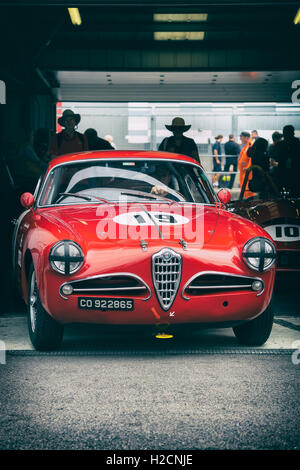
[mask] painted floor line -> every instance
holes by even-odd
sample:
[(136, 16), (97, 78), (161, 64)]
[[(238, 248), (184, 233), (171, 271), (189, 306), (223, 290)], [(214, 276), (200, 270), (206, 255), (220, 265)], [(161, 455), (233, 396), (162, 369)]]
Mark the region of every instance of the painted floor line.
[(294, 323), (284, 320), (278, 319), (274, 319), (274, 323), (275, 323), (281, 326), (298, 331), (300, 331), (300, 325), (295, 325)]

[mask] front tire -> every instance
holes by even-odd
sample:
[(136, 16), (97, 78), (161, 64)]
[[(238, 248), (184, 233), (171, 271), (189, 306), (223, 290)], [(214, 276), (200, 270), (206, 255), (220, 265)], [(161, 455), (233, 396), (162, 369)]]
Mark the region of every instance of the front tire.
[(237, 326), (233, 328), (234, 333), (240, 343), (245, 345), (254, 346), (259, 346), (264, 344), (268, 339), (270, 335), (272, 330), (274, 314), (273, 307), (271, 302), (267, 308), (263, 313), (253, 320), (247, 322)]
[(41, 303), (39, 295), (34, 267), (32, 265), (30, 270), (28, 282), (28, 297), (27, 312), (28, 328), (30, 339), (35, 349), (43, 351), (59, 349), (62, 340), (64, 327), (57, 322), (46, 312)]

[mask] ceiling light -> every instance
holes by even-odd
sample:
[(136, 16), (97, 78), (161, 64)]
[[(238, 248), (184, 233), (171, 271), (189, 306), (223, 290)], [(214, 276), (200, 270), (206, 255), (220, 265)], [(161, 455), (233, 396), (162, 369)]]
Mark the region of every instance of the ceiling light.
[(184, 32), (154, 32), (154, 39), (157, 40), (203, 40), (204, 38), (205, 33), (201, 31), (188, 31)]
[(296, 15), (294, 19), (294, 24), (299, 24), (300, 22), (300, 8), (299, 8)]
[(158, 13), (160, 14), (154, 14), (153, 17), (154, 21), (159, 22), (202, 22), (207, 21), (207, 14), (200, 13), (194, 14), (195, 13), (185, 14), (176, 14), (170, 13), (164, 14)]
[(77, 26), (81, 25), (82, 22), (79, 10), (78, 8), (68, 8), (68, 11), (73, 25), (77, 25)]

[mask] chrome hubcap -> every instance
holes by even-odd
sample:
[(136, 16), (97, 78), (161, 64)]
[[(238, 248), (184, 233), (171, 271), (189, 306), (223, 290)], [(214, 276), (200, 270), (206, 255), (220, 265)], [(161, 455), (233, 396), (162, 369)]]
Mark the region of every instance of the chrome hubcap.
[(30, 303), (29, 301), (30, 307), (29, 305), (30, 311), (30, 320), (31, 324), (32, 332), (35, 332), (36, 326), (36, 322), (37, 310), (36, 306), (37, 300), (37, 287), (35, 274), (34, 272), (31, 279), (30, 292)]

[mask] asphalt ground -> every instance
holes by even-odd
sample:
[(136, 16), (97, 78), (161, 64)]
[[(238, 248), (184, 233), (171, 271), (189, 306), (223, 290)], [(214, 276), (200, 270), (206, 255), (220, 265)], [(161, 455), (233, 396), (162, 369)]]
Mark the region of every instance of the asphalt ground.
[(300, 401), (299, 397), (300, 329), (297, 290), (289, 291), (288, 286), (277, 295), (275, 324), (270, 338), (264, 347), (240, 347), (231, 330), (205, 330), (162, 342), (140, 332), (123, 335), (115, 332), (104, 333), (99, 326), (71, 325), (67, 327), (61, 352), (39, 353), (33, 351), (28, 339), (24, 313), (1, 315), (0, 320), (0, 339), (10, 351), (4, 356), (0, 354), (0, 449), (12, 450), (33, 449), (54, 449), (58, 450), (77, 449), (133, 450), (256, 449), (291, 450), (300, 448)]
[(1, 410), (0, 449), (228, 449), (300, 449), (299, 365), (293, 365), (291, 355), (271, 355), (202, 354), (181, 356), (162, 355), (155, 357), (140, 355), (136, 357), (62, 356), (8, 356), (6, 365), (0, 367), (1, 390), (0, 395)]

